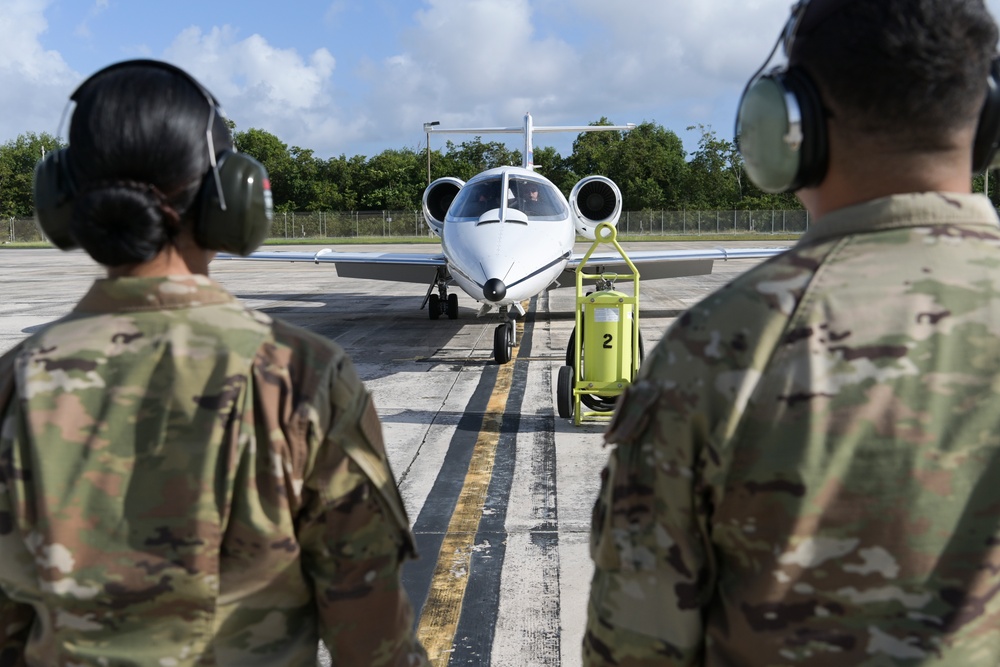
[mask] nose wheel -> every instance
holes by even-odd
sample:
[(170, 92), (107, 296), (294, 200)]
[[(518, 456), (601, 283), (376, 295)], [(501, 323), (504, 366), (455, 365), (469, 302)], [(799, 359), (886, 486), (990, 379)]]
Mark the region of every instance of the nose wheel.
[(512, 320), (497, 326), (494, 333), (494, 358), (497, 364), (506, 364), (511, 360), (514, 343), (514, 324)]
[[(506, 364), (511, 360), (513, 348), (516, 342), (516, 322), (512, 319), (505, 319), (504, 323), (497, 326), (494, 332), (494, 358), (497, 364)], [(500, 316), (506, 318), (508, 313), (507, 307), (503, 305), (500, 309)]]

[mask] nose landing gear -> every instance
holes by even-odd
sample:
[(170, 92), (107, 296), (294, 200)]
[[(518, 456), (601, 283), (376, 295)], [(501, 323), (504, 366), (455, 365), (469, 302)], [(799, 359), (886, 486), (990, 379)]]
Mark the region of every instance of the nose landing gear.
[(497, 364), (505, 364), (511, 361), (512, 355), (512, 350), (516, 343), (516, 321), (508, 316), (508, 306), (500, 306), (500, 313), (501, 317), (506, 319), (503, 323), (497, 326), (494, 332), (494, 358)]

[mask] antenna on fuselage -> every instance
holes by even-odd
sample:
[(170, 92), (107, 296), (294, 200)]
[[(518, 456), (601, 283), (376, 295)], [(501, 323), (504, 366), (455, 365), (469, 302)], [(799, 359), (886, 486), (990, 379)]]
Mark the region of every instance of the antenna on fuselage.
[(574, 132), (578, 133), (596, 131), (629, 131), (637, 127), (633, 122), (625, 125), (597, 125), (575, 126), (534, 126), (530, 112), (525, 113), (523, 126), (519, 127), (458, 128), (424, 127), (427, 133), (493, 134), (500, 133), (522, 133), (524, 140), (524, 150), (522, 156), (522, 167), (529, 170), (534, 171), (533, 154), (533, 133)]

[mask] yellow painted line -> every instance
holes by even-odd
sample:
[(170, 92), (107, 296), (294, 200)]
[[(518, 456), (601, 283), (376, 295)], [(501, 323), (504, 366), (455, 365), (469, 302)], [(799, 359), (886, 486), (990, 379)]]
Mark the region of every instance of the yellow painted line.
[[(427, 599), (422, 609), (417, 635), (427, 652), (431, 663), (437, 667), (446, 667), (451, 657), (465, 593), (469, 578), (474, 544), (492, 474), (504, 410), (511, 386), (514, 364), (520, 347), (516, 344), (511, 353), (511, 361), (499, 367), (496, 380), (471, 458), (469, 468), (439, 553)], [(519, 342), (523, 325), (517, 322)]]

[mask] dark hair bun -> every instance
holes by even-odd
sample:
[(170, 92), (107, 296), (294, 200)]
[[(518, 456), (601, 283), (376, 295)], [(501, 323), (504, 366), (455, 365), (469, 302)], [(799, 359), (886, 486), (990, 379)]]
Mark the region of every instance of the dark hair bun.
[(70, 231), (79, 245), (98, 263), (108, 266), (118, 266), (151, 261), (177, 232), (180, 218), (175, 210), (166, 203), (166, 199), (155, 186), (128, 181), (94, 183), (76, 196)]

